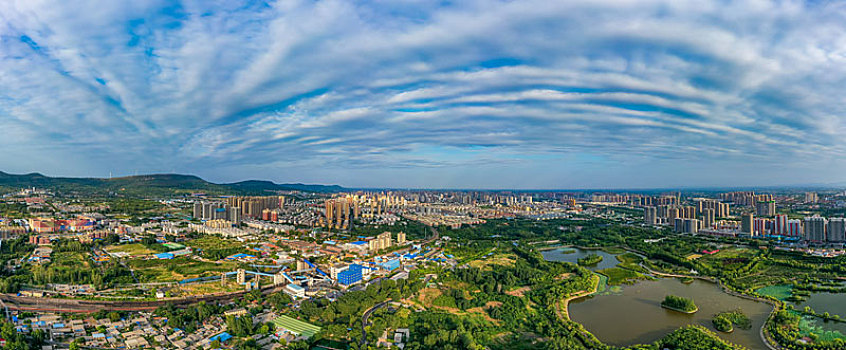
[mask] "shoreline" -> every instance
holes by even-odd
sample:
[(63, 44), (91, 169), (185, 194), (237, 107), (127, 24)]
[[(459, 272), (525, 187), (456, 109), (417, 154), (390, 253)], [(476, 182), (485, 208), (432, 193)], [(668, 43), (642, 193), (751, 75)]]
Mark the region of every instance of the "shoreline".
[(698, 305), (694, 310), (690, 311), (687, 311), (672, 307), (668, 306), (667, 306), (662, 303), (661, 306), (663, 308), (674, 311), (686, 314), (694, 314), (699, 311)]

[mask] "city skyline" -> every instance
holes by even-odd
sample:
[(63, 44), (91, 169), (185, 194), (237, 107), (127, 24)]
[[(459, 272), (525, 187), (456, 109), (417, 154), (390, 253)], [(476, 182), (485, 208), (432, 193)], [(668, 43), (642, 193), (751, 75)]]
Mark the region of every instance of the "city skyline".
[(355, 4), (333, 1), (242, 4), (182, 3), (160, 1), (141, 4), (86, 2), (7, 2), (0, 5), (0, 96), (0, 160), (6, 173), (38, 172), (52, 176), (101, 177), (157, 173), (186, 173), (219, 183), (255, 179), (289, 182), (333, 184), (354, 188), (600, 189), (843, 184), (844, 110), (846, 7), (836, 2), (619, 2), (477, 1), (452, 4), (363, 2)]

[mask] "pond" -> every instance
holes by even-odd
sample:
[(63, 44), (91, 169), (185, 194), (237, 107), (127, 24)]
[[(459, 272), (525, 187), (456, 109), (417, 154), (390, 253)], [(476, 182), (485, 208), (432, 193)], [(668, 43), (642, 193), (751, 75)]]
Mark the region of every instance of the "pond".
[[(805, 307), (808, 306), (818, 313), (828, 312), (832, 315), (839, 315), (843, 318), (846, 318), (846, 294), (840, 293), (835, 293), (822, 292), (818, 293), (812, 293), (808, 299), (798, 304), (792, 304), (796, 310), (801, 310)], [(846, 335), (846, 323), (840, 322), (825, 322), (818, 318), (815, 323), (819, 326), (826, 330), (839, 332)]]
[[(603, 260), (595, 265), (587, 266), (587, 268), (594, 271), (609, 268), (616, 266), (619, 262), (614, 254), (610, 254), (601, 250), (586, 250), (575, 248), (563, 248), (553, 250), (543, 251), (542, 254), (546, 260), (553, 261), (562, 261), (577, 264), (577, 260), (586, 256), (593, 254), (595, 254), (603, 257)], [(566, 253), (569, 251), (576, 251), (572, 253)]]
[[(762, 288), (757, 290), (758, 293), (778, 298), (797, 310), (801, 310), (808, 306), (818, 313), (828, 312), (832, 315), (839, 315), (846, 320), (846, 294), (840, 293), (818, 292), (814, 292), (802, 302), (796, 303), (786, 300), (791, 294), (791, 285), (778, 285)], [(822, 319), (816, 318), (806, 317), (808, 324), (815, 327), (819, 327), (827, 331), (837, 331), (846, 336), (846, 323), (829, 321), (825, 323)]]

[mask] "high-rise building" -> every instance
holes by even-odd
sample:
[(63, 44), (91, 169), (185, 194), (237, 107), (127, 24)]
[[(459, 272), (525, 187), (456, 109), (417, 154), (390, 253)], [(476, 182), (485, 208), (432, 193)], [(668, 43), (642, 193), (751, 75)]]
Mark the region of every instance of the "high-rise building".
[(332, 226), (333, 222), (334, 212), (334, 201), (332, 200), (327, 200), (325, 203), (325, 212), (326, 222), (328, 226)]
[(699, 219), (679, 218), (674, 219), (674, 231), (681, 233), (697, 233), (699, 229), (700, 223)]
[(402, 245), (405, 244), (406, 240), (406, 234), (403, 232), (399, 232), (397, 235), (397, 240), (396, 240), (398, 245)]
[(827, 231), (826, 240), (830, 242), (841, 242), (846, 241), (846, 219), (842, 218), (831, 218), (828, 222), (828, 227)]
[(797, 237), (801, 236), (803, 231), (802, 228), (802, 220), (796, 219), (791, 219), (789, 220), (788, 221), (788, 230), (787, 235), (793, 237)]
[(760, 201), (756, 203), (756, 215), (758, 216), (767, 217), (774, 216), (776, 212), (776, 208), (775, 201), (769, 200), (771, 201)]
[(644, 208), (644, 222), (649, 225), (655, 225), (658, 223), (657, 218), (658, 220), (657, 213), (658, 215), (657, 209), (658, 208), (650, 206)]
[(391, 232), (384, 232), (377, 237), (380, 241), (380, 243), (381, 249), (385, 249), (392, 246), (391, 238)]
[(753, 226), (753, 236), (760, 236), (769, 235), (773, 233), (774, 223), (773, 225), (773, 220), (766, 218), (755, 218)]
[(779, 215), (775, 215), (774, 223), (775, 227), (774, 226), (773, 234), (780, 235), (786, 235), (788, 232), (788, 216), (783, 214)]
[(236, 225), (241, 223), (242, 219), (242, 213), (241, 208), (237, 207), (230, 207), (229, 210), (229, 215), (228, 219)]
[(668, 221), (672, 222), (677, 218), (681, 218), (679, 208), (672, 207), (668, 209), (668, 212), (667, 217)]
[(712, 199), (700, 199), (696, 201), (697, 212), (701, 214), (705, 209), (712, 209), (715, 213), (715, 217), (726, 217), (730, 215), (729, 210), (729, 204), (720, 202)]
[(752, 213), (747, 213), (742, 215), (741, 222), (741, 232), (752, 235), (754, 227), (753, 228), (754, 216)]
[(814, 216), (812, 217), (806, 217), (804, 225), (804, 239), (809, 241), (813, 241), (820, 242), (825, 241), (827, 221), (824, 217)]
[(238, 196), (226, 198), (226, 203), (231, 207), (236, 207), (241, 208), (241, 214), (246, 217), (257, 219), (258, 218), (262, 218), (262, 212), (266, 209), (276, 209), (281, 207), (284, 203), (284, 197), (280, 196)]
[(196, 219), (202, 219), (203, 209), (203, 203), (201, 202), (194, 202), (193, 207), (193, 218)]
[(205, 202), (203, 202), (202, 207), (202, 219), (206, 220), (207, 219), (212, 219), (213, 215), (213, 203)]
[(715, 210), (713, 209), (703, 209), (702, 212), (702, 220), (703, 228), (711, 228), (715, 223)]
[(807, 203), (817, 203), (819, 199), (818, 194), (815, 192), (805, 192), (804, 197), (804, 202)]

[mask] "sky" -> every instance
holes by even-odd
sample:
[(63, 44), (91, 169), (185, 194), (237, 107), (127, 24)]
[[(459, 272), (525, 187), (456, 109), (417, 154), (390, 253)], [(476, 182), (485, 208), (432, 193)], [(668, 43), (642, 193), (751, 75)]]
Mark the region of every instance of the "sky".
[(154, 173), (194, 174), (216, 183), (256, 179), (363, 187), (455, 188), (651, 188), (845, 183), (846, 165), (846, 2), (668, 0), (512, 1), (333, 1), (86, 1), (9, 0), (0, 2), (0, 171), (15, 173), (40, 172), (49, 175), (102, 177)]

